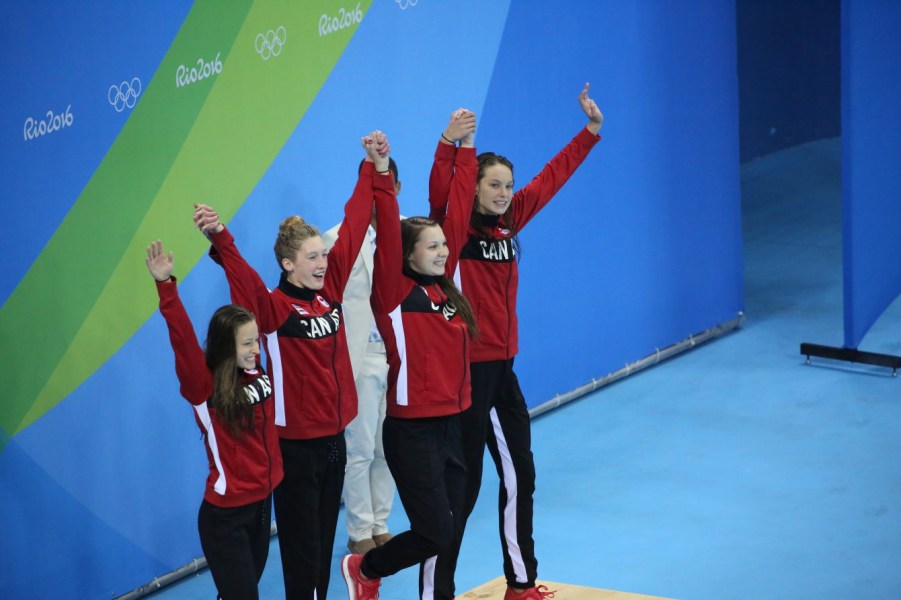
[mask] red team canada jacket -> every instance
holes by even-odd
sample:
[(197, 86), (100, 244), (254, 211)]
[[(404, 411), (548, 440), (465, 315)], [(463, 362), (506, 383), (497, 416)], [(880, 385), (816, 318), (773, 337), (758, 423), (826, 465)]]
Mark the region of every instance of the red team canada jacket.
[[(476, 215), (489, 235), (483, 236), (470, 227), (460, 252), (459, 275), (462, 291), (473, 306), (479, 327), (479, 337), (472, 343), (471, 361), (476, 362), (511, 359), (518, 353), (518, 323), (516, 311), (518, 280), (518, 269), (513, 246), (511, 224), (519, 231), (543, 208), (576, 170), (600, 138), (584, 127), (526, 186), (515, 193), (507, 213), (500, 216)], [(430, 192), (431, 218), (442, 222), (448, 205), (448, 195), (453, 177), (455, 146), (441, 145), (436, 153), (430, 178)]]
[(234, 302), (246, 306), (256, 315), (261, 333), (265, 333), (264, 341), (273, 383), (277, 425), (280, 437), (290, 439), (309, 439), (341, 433), (357, 413), (357, 398), (344, 329), (341, 303), (344, 290), (370, 221), (374, 195), (393, 195), (392, 178), (376, 175), (371, 162), (365, 162), (352, 196), (345, 206), (345, 217), (339, 229), (338, 237), (330, 252), (324, 286), (318, 291), (300, 288), (289, 283), (283, 275), (277, 289), (270, 292), (257, 274), (240, 255), (229, 232), (225, 230), (211, 236), (218, 258), (226, 272)]
[[(377, 326), (385, 343), (389, 366), (387, 401), (387, 415), (399, 418), (418, 418), (452, 415), (467, 409), (471, 403), (469, 366), (470, 336), (463, 319), (432, 277), (420, 276), (404, 269), (397, 203), (387, 205), (377, 204), (378, 242), (375, 254), (371, 303)], [(452, 162), (448, 185), (449, 210), (442, 227), (447, 239), (449, 254), (445, 268), (446, 275), (453, 276), (461, 244), (465, 238), (477, 173), (475, 149), (461, 148)]]
[(213, 376), (206, 365), (204, 352), (199, 345), (193, 328), (178, 295), (175, 278), (167, 282), (157, 282), (161, 313), (166, 321), (176, 360), (176, 371), (180, 384), (181, 395), (193, 405), (196, 421), (204, 437), (209, 466), (209, 470), (204, 497), (208, 503), (221, 507), (237, 507), (266, 499), (283, 478), (282, 460), (274, 419), (274, 410), (269, 379), (261, 368), (250, 371), (242, 370), (245, 395), (253, 407), (253, 428), (236, 437), (208, 403), (213, 391)]

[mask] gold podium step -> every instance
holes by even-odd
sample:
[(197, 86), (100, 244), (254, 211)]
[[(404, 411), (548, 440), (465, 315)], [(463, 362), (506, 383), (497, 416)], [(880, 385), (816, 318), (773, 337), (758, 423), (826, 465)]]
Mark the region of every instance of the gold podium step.
[[(539, 581), (538, 585), (545, 585), (550, 590), (557, 590), (552, 600), (673, 600), (660, 597), (579, 586), (575, 585), (545, 581)], [(506, 591), (506, 581), (504, 577), (499, 577), (495, 579), (461, 595), (456, 596), (457, 600), (502, 600)]]

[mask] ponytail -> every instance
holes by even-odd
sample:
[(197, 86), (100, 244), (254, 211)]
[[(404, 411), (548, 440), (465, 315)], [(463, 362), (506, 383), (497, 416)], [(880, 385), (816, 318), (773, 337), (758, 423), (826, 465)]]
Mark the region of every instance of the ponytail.
[(274, 247), (274, 251), (279, 265), (283, 270), (282, 260), (286, 258), (293, 261), (304, 242), (309, 239), (321, 235), (317, 228), (298, 216), (290, 216), (283, 220), (279, 227), (277, 238)]

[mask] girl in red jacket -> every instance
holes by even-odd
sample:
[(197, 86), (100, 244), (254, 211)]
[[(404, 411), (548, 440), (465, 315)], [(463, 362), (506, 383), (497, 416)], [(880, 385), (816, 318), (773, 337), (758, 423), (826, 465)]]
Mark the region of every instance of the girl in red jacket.
[(285, 469), (284, 481), (275, 491), (274, 498), (286, 599), (326, 600), (346, 459), (344, 428), (357, 414), (357, 399), (344, 330), (343, 292), (370, 222), (374, 197), (394, 203), (393, 179), (387, 171), (388, 140), (382, 132), (375, 132), (363, 138), (366, 158), (353, 194), (345, 206), (345, 217), (330, 253), (316, 229), (297, 216), (283, 220), (274, 248), (282, 273), (278, 287), (271, 292), (239, 253), (230, 234), (211, 207), (198, 204), (194, 216), (195, 224), (213, 240), (213, 255), (225, 269), (234, 301), (248, 306), (257, 317), (265, 342), (275, 399), (275, 417)]
[(206, 489), (198, 516), (198, 528), (202, 548), (220, 597), (224, 599), (258, 599), (257, 584), (264, 570), (269, 550), (271, 518), (270, 494), (283, 478), (282, 461), (277, 441), (270, 381), (259, 364), (258, 328), (253, 315), (242, 306), (226, 305), (217, 310), (210, 321), (205, 352), (199, 346), (192, 326), (178, 295), (175, 279), (172, 275), (173, 255), (165, 253), (161, 241), (156, 241), (147, 248), (146, 264), (155, 281), (160, 300), (160, 310), (166, 321), (176, 360), (176, 371), (181, 387), (181, 394), (194, 406), (195, 418), (204, 438), (209, 465)]
[[(483, 456), (486, 442), (500, 478), (499, 520), (505, 573), (508, 584), (505, 600), (524, 600), (548, 597), (547, 587), (535, 585), (537, 569), (532, 533), (535, 468), (531, 450), (530, 417), (512, 365), (518, 350), (518, 330), (516, 310), (518, 279), (517, 234), (551, 199), (580, 165), (598, 140), (603, 116), (595, 103), (588, 95), (589, 87), (587, 83), (579, 96), (580, 106), (590, 122), (524, 187), (513, 194), (513, 164), (504, 157), (490, 152), (479, 155), (476, 194), (467, 218), (470, 227), (460, 255), (459, 274), (462, 290), (475, 307), (480, 335), (473, 343), (471, 359), (472, 409), (463, 414), (463, 440), (467, 478), (465, 508), (460, 534), (452, 551), (455, 563), (466, 521), (475, 506), (481, 483)], [(442, 136), (443, 143), (436, 155), (430, 179), (431, 216), (438, 220), (444, 219), (456, 150), (454, 142), (460, 137), (452, 126)]]
[(378, 597), (379, 579), (420, 563), (420, 598), (424, 600), (453, 599), (453, 565), (446, 554), (453, 542), (462, 505), (465, 480), (459, 415), (470, 406), (469, 351), (477, 326), (470, 306), (451, 280), (466, 232), (477, 167), (472, 139), (476, 120), (471, 114), (455, 163), (450, 190), (450, 209), (442, 227), (430, 219), (415, 217), (400, 222), (397, 204), (376, 204), (379, 235), (375, 255), (371, 303), (376, 322), (385, 344), (389, 366), (386, 416), (382, 436), (385, 456), (412, 528), (362, 555), (346, 555), (341, 564), (351, 600), (370, 600)]

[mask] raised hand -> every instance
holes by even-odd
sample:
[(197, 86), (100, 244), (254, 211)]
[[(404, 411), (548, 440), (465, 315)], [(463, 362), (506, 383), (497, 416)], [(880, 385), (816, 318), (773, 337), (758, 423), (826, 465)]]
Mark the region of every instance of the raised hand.
[(150, 273), (157, 281), (164, 282), (170, 279), (174, 264), (173, 252), (164, 253), (162, 241), (157, 240), (147, 247), (147, 253), (146, 264)]
[(460, 138), (460, 147), (474, 147), (474, 139), (476, 128), (476, 116), (474, 112), (466, 110), (460, 115), (459, 120), (460, 123), (465, 132), (462, 138)]
[(378, 172), (387, 172), (389, 164), (390, 146), (386, 135), (378, 129), (360, 139), (366, 154), (365, 160), (373, 162), (375, 167)]
[(195, 210), (193, 215), (193, 219), (196, 227), (205, 235), (209, 237), (211, 233), (220, 233), (224, 227), (220, 220), (217, 212), (211, 207), (207, 205), (199, 203), (194, 203)]
[(475, 113), (463, 108), (459, 108), (451, 114), (449, 122), (442, 135), (442, 141), (450, 144), (454, 143), (474, 134), (476, 121)]
[(583, 111), (589, 119), (588, 129), (595, 134), (599, 132), (603, 123), (604, 117), (594, 100), (588, 96), (590, 84), (586, 82), (585, 86), (579, 95), (579, 101)]

